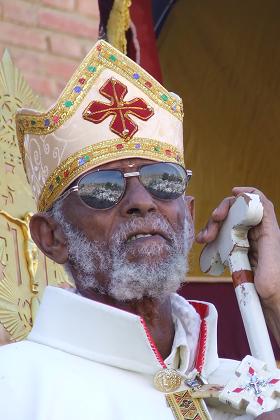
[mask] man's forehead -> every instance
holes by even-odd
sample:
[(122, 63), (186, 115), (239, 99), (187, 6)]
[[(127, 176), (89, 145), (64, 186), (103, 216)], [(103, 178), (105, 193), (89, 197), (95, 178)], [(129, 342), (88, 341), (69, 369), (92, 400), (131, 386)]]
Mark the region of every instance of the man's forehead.
[(136, 158), (127, 158), (125, 159), (115, 160), (111, 162), (104, 164), (101, 165), (95, 168), (88, 171), (89, 173), (93, 170), (102, 169), (117, 169), (126, 170), (131, 167), (138, 167), (147, 164), (151, 164), (155, 163), (155, 161), (150, 159)]

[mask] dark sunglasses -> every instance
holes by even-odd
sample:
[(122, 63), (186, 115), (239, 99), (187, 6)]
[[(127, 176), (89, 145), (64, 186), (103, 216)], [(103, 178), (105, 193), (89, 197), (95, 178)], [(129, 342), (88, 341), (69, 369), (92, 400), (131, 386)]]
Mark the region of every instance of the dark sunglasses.
[(126, 189), (126, 178), (138, 176), (140, 182), (151, 195), (157, 199), (162, 200), (171, 200), (176, 199), (183, 195), (187, 185), (192, 175), (192, 171), (186, 170), (178, 164), (161, 162), (159, 163), (144, 165), (139, 168), (137, 172), (129, 172), (125, 173), (118, 169), (102, 169), (89, 172), (80, 178), (77, 184), (69, 188), (59, 199), (65, 199), (71, 192), (76, 191), (83, 202), (88, 206), (95, 209), (108, 209), (113, 207), (121, 201)]

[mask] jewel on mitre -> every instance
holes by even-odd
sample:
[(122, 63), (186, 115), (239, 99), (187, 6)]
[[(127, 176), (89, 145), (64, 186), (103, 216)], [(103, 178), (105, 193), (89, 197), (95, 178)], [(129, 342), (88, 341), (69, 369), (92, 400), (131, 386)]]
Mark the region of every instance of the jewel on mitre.
[(237, 368), (235, 378), (229, 381), (229, 382), (219, 396), (219, 400), (241, 410), (246, 408), (246, 413), (255, 416), (257, 416), (264, 412), (272, 410), (280, 406), (280, 370), (278, 369), (269, 370), (264, 362), (258, 360), (251, 356), (246, 356)]
[(131, 138), (138, 130), (137, 124), (131, 119), (129, 115), (133, 115), (142, 120), (147, 120), (153, 116), (154, 112), (151, 106), (149, 106), (142, 98), (135, 98), (129, 101), (125, 101), (124, 98), (128, 91), (127, 86), (115, 79), (111, 78), (105, 82), (105, 84), (101, 87), (99, 91), (102, 95), (110, 100), (110, 103), (106, 103), (98, 101), (92, 101), (83, 112), (83, 118), (96, 124), (100, 123), (110, 116), (113, 117), (110, 123), (110, 130), (122, 138), (127, 139)]

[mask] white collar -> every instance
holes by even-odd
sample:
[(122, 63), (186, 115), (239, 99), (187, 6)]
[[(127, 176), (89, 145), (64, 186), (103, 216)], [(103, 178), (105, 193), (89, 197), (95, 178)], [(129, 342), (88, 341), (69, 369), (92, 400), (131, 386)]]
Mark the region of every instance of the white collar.
[(176, 294), (172, 294), (171, 299), (172, 313), (175, 326), (175, 334), (172, 349), (170, 355), (165, 360), (167, 367), (172, 367), (179, 370), (184, 373), (191, 370), (194, 366), (196, 351), (197, 353), (197, 346), (199, 338), (201, 320), (199, 315), (191, 304), (183, 298)]
[[(116, 308), (96, 302), (62, 289), (48, 286), (45, 291), (33, 328), (27, 339), (31, 341), (46, 345), (90, 360), (141, 373), (153, 374), (165, 365), (142, 318), (138, 316)], [(196, 368), (206, 377), (216, 368), (218, 363), (216, 341), (216, 311), (213, 305), (200, 302), (190, 302), (201, 317), (201, 324), (197, 355), (195, 363)], [(172, 301), (173, 314), (180, 320), (185, 331), (189, 330), (189, 338), (192, 334), (191, 321), (186, 321), (183, 314), (189, 312), (189, 304), (185, 305), (188, 309), (184, 308), (185, 299), (173, 294)], [(195, 353), (196, 349), (189, 348), (189, 360), (191, 360), (191, 352)], [(193, 316), (193, 322), (197, 322), (197, 317)]]
[(187, 338), (183, 327), (181, 321), (177, 318), (174, 319), (175, 328), (175, 332), (174, 339), (170, 355), (164, 360), (165, 363), (168, 368), (172, 368), (184, 372), (188, 371), (189, 361), (189, 355)]

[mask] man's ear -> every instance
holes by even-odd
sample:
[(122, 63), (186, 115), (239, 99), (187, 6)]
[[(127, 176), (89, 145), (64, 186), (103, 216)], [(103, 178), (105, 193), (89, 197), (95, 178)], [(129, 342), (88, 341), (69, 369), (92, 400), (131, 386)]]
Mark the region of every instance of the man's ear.
[(191, 196), (185, 195), (185, 199), (186, 205), (188, 209), (190, 214), (193, 221), (194, 223), (195, 213), (195, 198)]
[(30, 232), (33, 240), (41, 251), (48, 257), (60, 264), (66, 263), (68, 258), (67, 242), (64, 234), (61, 228), (51, 217), (38, 213), (33, 215), (30, 221)]

